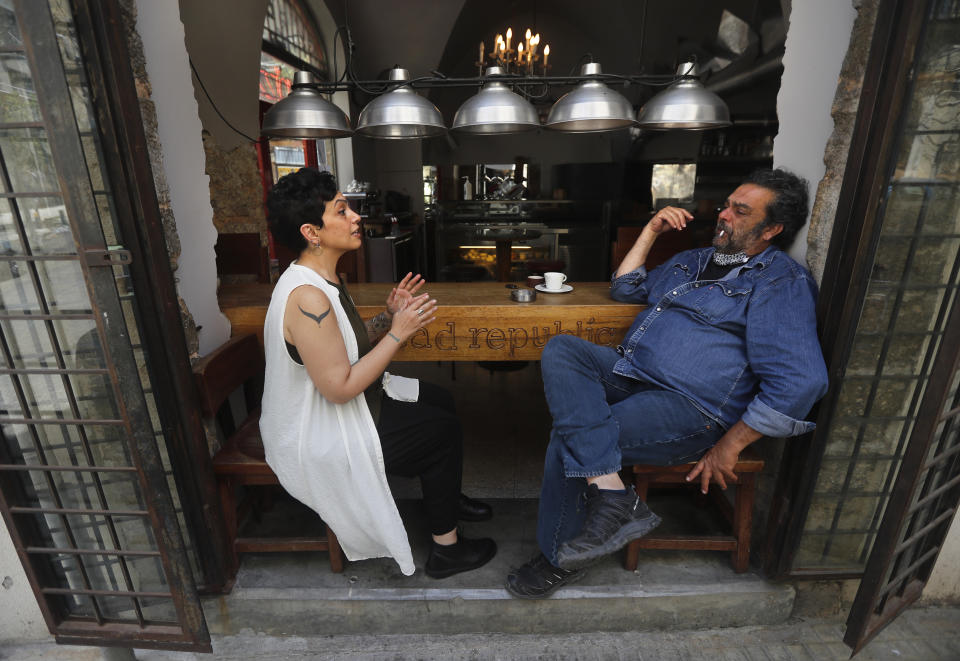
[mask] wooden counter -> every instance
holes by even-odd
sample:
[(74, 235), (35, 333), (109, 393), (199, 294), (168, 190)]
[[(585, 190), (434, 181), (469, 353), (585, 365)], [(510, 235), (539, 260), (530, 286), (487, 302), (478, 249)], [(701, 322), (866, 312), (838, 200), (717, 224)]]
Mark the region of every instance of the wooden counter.
[[(619, 344), (641, 306), (616, 302), (609, 297), (609, 283), (572, 283), (573, 291), (563, 294), (538, 293), (535, 301), (527, 303), (514, 302), (504, 283), (474, 282), (470, 283), (429, 283), (422, 289), (438, 301), (437, 317), (432, 323), (411, 336), (394, 359), (400, 361), (469, 360), (538, 360), (542, 349), (548, 339), (556, 333), (570, 333), (601, 345), (612, 346)], [(224, 285), (218, 293), (221, 309), (231, 322), (234, 335), (254, 331), (262, 341), (262, 327), (272, 288), (269, 284)], [(365, 320), (383, 311), (391, 285), (387, 283), (358, 283), (347, 286), (360, 313)]]

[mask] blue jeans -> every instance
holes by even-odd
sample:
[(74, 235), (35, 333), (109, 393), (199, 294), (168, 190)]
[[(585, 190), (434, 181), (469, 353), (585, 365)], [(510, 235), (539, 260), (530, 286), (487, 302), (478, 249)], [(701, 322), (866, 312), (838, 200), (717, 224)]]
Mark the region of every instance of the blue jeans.
[(546, 398), (553, 420), (550, 441), (546, 454), (538, 517), (537, 539), (542, 552), (555, 565), (558, 546), (579, 533), (584, 519), (583, 496), (587, 485), (585, 478), (617, 472), (623, 464), (647, 463), (658, 465), (670, 465), (696, 460), (718, 441), (725, 430), (703, 413), (685, 396), (613, 373), (613, 366), (622, 357), (614, 350), (569, 335), (557, 335), (548, 342), (540, 359)]

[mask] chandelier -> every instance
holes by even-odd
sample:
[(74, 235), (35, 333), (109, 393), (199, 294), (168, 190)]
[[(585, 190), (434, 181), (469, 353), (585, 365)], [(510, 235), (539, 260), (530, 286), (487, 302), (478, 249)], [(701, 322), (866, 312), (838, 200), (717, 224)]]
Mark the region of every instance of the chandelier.
[[(496, 35), (493, 52), (486, 53), (484, 41), (480, 43), (479, 52), (479, 75), (482, 77), (487, 66), (487, 60), (507, 74), (514, 73), (519, 74), (534, 75), (538, 68), (545, 77), (549, 66), (548, 59), (550, 52), (550, 46), (546, 43), (541, 54), (539, 48), (541, 37), (539, 33), (533, 34), (529, 27), (525, 32), (525, 41), (518, 42), (515, 50), (512, 46), (513, 29), (509, 27), (506, 31), (506, 38), (501, 34)], [(542, 65), (537, 66), (542, 60)]]

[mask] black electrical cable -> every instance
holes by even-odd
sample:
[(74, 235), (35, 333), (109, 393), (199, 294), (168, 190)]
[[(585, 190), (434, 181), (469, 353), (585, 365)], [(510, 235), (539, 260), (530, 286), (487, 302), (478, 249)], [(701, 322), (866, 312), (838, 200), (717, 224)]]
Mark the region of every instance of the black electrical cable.
[(192, 60), (188, 57), (189, 64), (191, 69), (207, 99), (216, 113), (227, 126), (235, 132), (253, 143), (259, 142), (258, 140), (249, 136), (232, 125), (219, 110), (211, 97), (197, 71)]

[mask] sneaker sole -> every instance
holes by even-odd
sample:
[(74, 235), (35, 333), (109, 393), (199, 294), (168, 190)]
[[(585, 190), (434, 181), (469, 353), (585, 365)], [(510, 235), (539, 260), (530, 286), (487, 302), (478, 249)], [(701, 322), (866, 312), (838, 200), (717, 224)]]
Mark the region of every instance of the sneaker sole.
[(585, 571), (581, 571), (572, 575), (562, 582), (555, 585), (550, 589), (541, 595), (533, 595), (521, 594), (513, 591), (508, 579), (505, 583), (505, 588), (510, 595), (516, 598), (530, 600), (540, 600), (548, 598), (559, 589), (565, 586), (576, 582), (583, 578), (586, 573)]
[(558, 551), (557, 556), (557, 565), (564, 569), (570, 570), (583, 568), (604, 557), (621, 549), (629, 543), (646, 535), (656, 528), (661, 522), (661, 518), (651, 511), (650, 516), (643, 519), (630, 522), (622, 527), (603, 544), (580, 552), (570, 550), (564, 543)]

